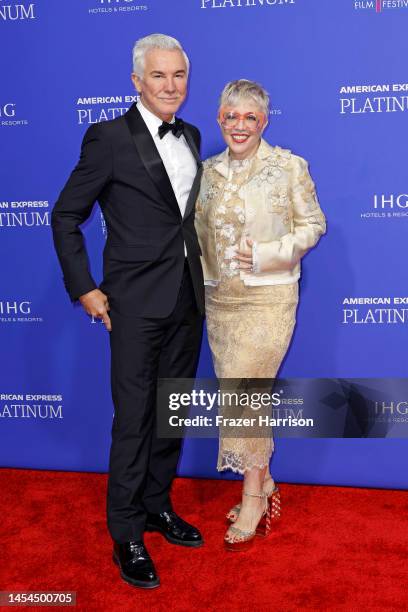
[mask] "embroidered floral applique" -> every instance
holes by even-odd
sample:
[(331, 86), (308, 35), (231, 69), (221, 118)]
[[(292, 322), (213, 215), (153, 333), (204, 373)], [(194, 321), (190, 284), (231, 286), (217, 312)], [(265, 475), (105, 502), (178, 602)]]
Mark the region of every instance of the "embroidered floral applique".
[[(234, 258), (239, 247), (238, 243), (241, 237), (242, 229), (246, 221), (243, 186), (247, 179), (247, 173), (250, 171), (252, 160), (230, 160), (231, 178), (224, 185), (224, 192), (219, 205), (215, 207), (216, 249), (221, 275), (228, 278), (231, 278), (239, 274), (240, 270), (238, 261)], [(246, 169), (246, 173), (242, 172)]]
[(275, 184), (269, 188), (266, 192), (266, 202), (267, 210), (271, 213), (277, 214), (283, 217), (283, 221), (287, 224), (289, 221), (289, 215), (290, 211), (289, 204), (288, 192), (286, 186)]
[(207, 185), (203, 185), (200, 195), (200, 199), (202, 208), (208, 205), (208, 203), (214, 200), (218, 199), (220, 191), (220, 186), (215, 182), (213, 182)]
[(317, 208), (317, 198), (316, 194), (315, 185), (310, 175), (305, 168), (298, 178), (299, 185), (297, 189), (297, 192), (300, 196), (305, 204), (308, 211), (312, 211)]
[(289, 164), (291, 157), (291, 151), (277, 148), (266, 159), (266, 165), (259, 173), (254, 176), (252, 180), (258, 187), (266, 183), (271, 185), (277, 182), (283, 175), (283, 171)]
[(232, 169), (235, 174), (239, 174), (243, 172), (248, 170), (252, 163), (252, 159), (250, 157), (249, 159), (239, 160), (230, 160), (229, 165), (230, 163), (230, 168)]

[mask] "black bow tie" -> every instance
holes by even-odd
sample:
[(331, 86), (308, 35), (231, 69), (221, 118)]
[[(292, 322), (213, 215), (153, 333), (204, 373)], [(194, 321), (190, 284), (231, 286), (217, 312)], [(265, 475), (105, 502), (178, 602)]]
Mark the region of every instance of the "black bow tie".
[(173, 123), (168, 123), (164, 121), (161, 125), (158, 130), (159, 138), (162, 139), (167, 133), (171, 131), (176, 138), (180, 138), (184, 131), (184, 123), (182, 119), (176, 118)]

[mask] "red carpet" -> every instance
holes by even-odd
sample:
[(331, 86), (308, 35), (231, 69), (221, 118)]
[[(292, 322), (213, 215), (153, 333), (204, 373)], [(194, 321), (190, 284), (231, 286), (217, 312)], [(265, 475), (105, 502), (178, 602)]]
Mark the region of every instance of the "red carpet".
[(222, 539), (225, 529), (223, 514), (239, 496), (240, 483), (205, 480), (178, 479), (174, 484), (173, 497), (175, 508), (181, 515), (201, 528), (206, 542), (205, 546), (195, 550), (168, 544), (159, 534), (147, 534), (145, 540), (161, 577), (162, 585), (153, 591), (141, 591), (122, 582), (111, 560), (111, 543), (105, 527), (106, 475), (2, 469), (0, 473), (1, 549), (0, 590), (68, 590), (77, 592), (77, 607), (64, 609), (111, 611), (189, 611), (193, 610), (264, 611), (342, 610), (347, 611), (408, 610), (408, 501), (406, 492), (398, 491), (315, 486), (281, 485), (283, 517), (271, 536), (265, 540), (257, 539), (256, 547), (246, 553), (226, 553), (222, 547)]

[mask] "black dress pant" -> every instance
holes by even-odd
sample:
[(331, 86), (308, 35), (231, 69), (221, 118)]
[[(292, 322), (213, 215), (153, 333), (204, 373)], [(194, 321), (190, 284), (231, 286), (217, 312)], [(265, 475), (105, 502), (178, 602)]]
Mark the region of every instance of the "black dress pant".
[(115, 409), (112, 430), (112, 442), (110, 456), (107, 506), (108, 528), (113, 539), (119, 543), (142, 539), (147, 512), (158, 513), (171, 509), (169, 491), (176, 472), (181, 445), (181, 439), (159, 439), (156, 432), (156, 391), (158, 378), (193, 378), (196, 373), (202, 337), (203, 318), (197, 308), (189, 270), (186, 262), (177, 302), (173, 312), (165, 318), (126, 317), (111, 309), (112, 330), (110, 334), (111, 350), (111, 372), (112, 394)]

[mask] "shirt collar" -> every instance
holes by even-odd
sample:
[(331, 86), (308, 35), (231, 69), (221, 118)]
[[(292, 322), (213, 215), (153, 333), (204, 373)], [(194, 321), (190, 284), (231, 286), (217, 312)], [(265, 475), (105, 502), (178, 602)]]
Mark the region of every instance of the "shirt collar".
[[(158, 117), (144, 106), (141, 99), (137, 102), (137, 107), (145, 122), (147, 127), (149, 130), (150, 134), (154, 137), (158, 135), (158, 130), (160, 126), (164, 121)], [(170, 122), (170, 123), (174, 123), (175, 119), (174, 115)]]

